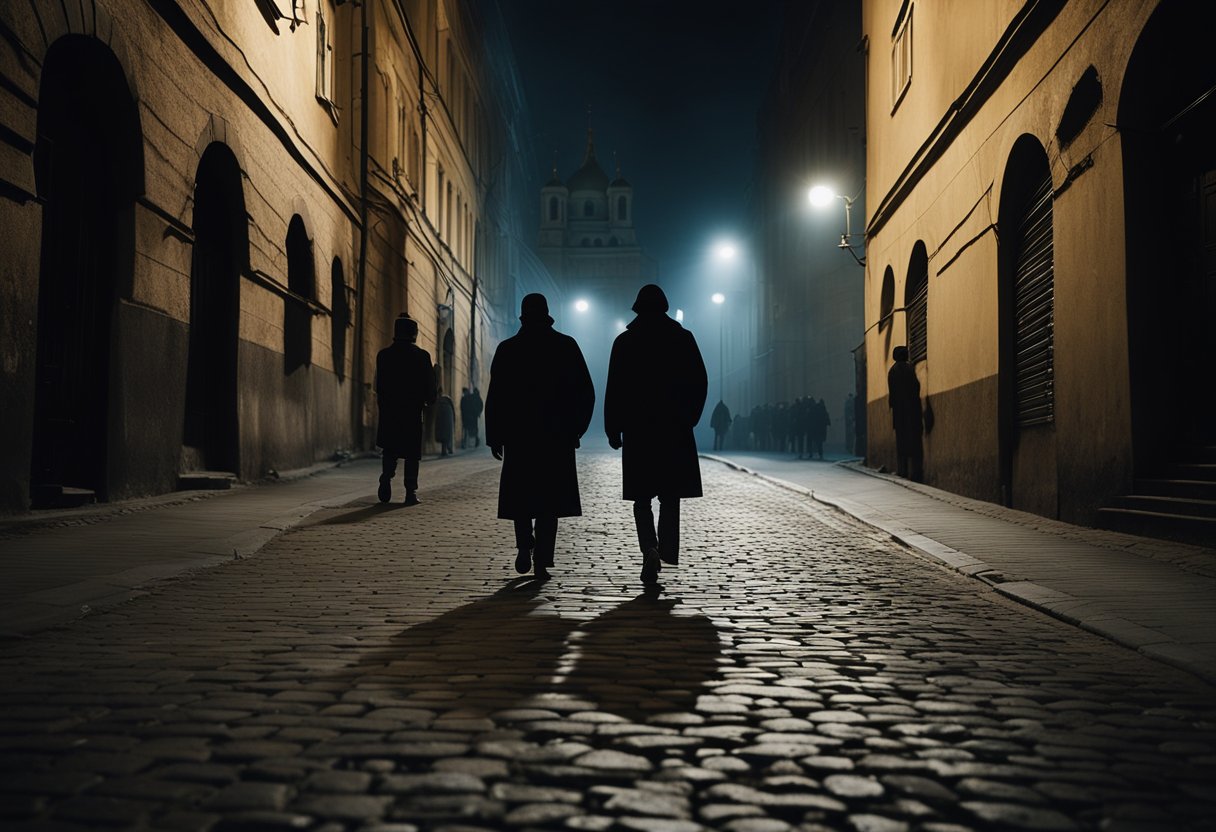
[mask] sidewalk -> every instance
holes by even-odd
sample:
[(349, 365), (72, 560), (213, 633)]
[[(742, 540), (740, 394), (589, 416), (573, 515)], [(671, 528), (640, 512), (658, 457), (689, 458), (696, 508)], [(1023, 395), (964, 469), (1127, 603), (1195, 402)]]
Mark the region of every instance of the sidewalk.
[(704, 457), (756, 475), (829, 504), (882, 531), (942, 565), (991, 585), (996, 592), (1210, 681), (1216, 681), (1216, 550), (1075, 526), (961, 496), (872, 471), (854, 462), (796, 461), (790, 455), (726, 451)]
[[(55, 512), (41, 512), (0, 520), (0, 638), (24, 635), (80, 617), (84, 614), (145, 594), (149, 585), (184, 572), (247, 556), (320, 509), (341, 506), (364, 497), (374, 505), (381, 460), (371, 457), (335, 465), (317, 466), (278, 482), (243, 485), (227, 491), (194, 491)], [(420, 475), (420, 495), (425, 502), (427, 490), (499, 465), (485, 447), (458, 452), (453, 458), (424, 458)], [(399, 468), (392, 503), (397, 504), (403, 497)]]

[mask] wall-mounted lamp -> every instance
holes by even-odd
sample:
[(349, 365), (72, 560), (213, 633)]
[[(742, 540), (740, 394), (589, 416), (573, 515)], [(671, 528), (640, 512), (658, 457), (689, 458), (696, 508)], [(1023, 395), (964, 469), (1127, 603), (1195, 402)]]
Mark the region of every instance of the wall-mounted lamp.
[(864, 267), (865, 263), (865, 256), (858, 256), (851, 242), (851, 207), (860, 192), (854, 197), (850, 197), (836, 193), (833, 189), (825, 185), (816, 185), (809, 190), (808, 199), (812, 206), (818, 208), (823, 208), (830, 204), (835, 198), (843, 201), (845, 206), (846, 226), (837, 247), (848, 251), (859, 264)]

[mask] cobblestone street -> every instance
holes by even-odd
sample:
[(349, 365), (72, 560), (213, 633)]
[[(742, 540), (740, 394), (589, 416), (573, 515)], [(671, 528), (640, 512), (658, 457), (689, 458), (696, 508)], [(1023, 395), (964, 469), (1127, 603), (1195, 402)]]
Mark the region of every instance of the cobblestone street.
[(561, 521), (553, 580), (541, 583), (514, 574), (511, 525), (496, 519), (497, 467), (470, 467), (466, 477), (428, 488), (424, 469), (420, 507), (380, 506), (373, 497), (318, 514), (250, 557), (189, 574), (131, 602), (1, 647), (0, 821), (6, 829), (352, 830), (525, 829), (776, 832), (787, 829), (952, 832), (970, 829), (1216, 830), (1216, 692), (1195, 678), (997, 596), (984, 585), (950, 573), (831, 508), (714, 463), (702, 462), (707, 498), (684, 502), (681, 566), (663, 568), (661, 592), (643, 593), (630, 506), (619, 499), (619, 457), (585, 452), (580, 463), (584, 517)]

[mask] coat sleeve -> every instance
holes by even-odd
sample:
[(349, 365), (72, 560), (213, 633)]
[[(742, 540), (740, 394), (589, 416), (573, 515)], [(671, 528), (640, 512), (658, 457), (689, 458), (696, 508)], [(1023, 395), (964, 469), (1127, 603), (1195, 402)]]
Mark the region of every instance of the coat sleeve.
[(435, 374), (435, 370), (429, 354), (424, 349), (420, 352), (425, 359), (426, 369), (423, 375), (426, 381), (423, 401), (426, 406), (432, 406), (436, 401), (438, 390), (438, 382)]
[(624, 416), (623, 409), (625, 405), (621, 398), (623, 394), (624, 349), (621, 345), (621, 336), (617, 337), (612, 346), (605, 389), (603, 411), (605, 433), (610, 439), (624, 433)]
[(691, 332), (685, 331), (687, 338), (687, 374), (685, 382), (687, 386), (687, 400), (689, 407), (689, 427), (695, 427), (702, 417), (708, 391), (708, 379), (705, 364), (694, 337)]
[(595, 399), (594, 385), (584, 357), (576, 341), (572, 337), (569, 341), (570, 348), (571, 380), (570, 400), (572, 405), (571, 413), (574, 438), (581, 438), (589, 428), (593, 415)]
[(484, 401), (484, 409), (486, 444), (491, 447), (506, 445), (506, 433), (502, 408), (503, 385), (505, 381), (503, 375), (505, 371), (502, 344), (500, 344), (491, 362), (490, 381)]

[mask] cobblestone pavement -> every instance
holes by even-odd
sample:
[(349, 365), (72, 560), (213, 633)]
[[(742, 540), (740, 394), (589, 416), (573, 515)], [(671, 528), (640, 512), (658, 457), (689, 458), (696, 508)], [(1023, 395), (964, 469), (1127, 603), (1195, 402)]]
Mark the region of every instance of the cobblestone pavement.
[(909, 553), (853, 520), (793, 493), (718, 466), (703, 465), (708, 498), (685, 502), (682, 565), (664, 569), (662, 592), (642, 593), (629, 504), (618, 500), (619, 464), (613, 455), (588, 454), (581, 463), (585, 517), (562, 522), (554, 579), (542, 584), (513, 575), (510, 525), (494, 518), (497, 484), (492, 472), (428, 491), (418, 508), (382, 507), (372, 499), (322, 513), (249, 558), (185, 576), (142, 598), (29, 639), (0, 644), (0, 821), (6, 829), (363, 830), (572, 829), (650, 832), (824, 830), (957, 832), (968, 829), (1216, 829), (1216, 690), (1187, 675), (1017, 605)]

